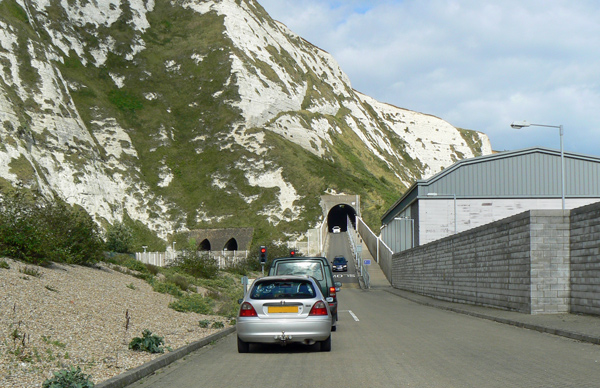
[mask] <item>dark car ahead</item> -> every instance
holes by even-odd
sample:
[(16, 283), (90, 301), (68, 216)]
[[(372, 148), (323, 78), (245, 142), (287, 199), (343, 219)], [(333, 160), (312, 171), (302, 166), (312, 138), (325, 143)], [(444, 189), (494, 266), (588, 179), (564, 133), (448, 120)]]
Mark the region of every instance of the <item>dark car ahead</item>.
[(307, 275), (316, 279), (319, 283), (322, 294), (326, 297), (332, 316), (332, 331), (336, 331), (336, 323), (338, 319), (338, 303), (336, 294), (342, 286), (341, 282), (334, 282), (333, 273), (329, 261), (324, 257), (285, 257), (283, 258), (277, 258), (272, 261), (268, 274), (269, 276), (278, 275)]
[(347, 271), (348, 267), (348, 263), (346, 259), (342, 256), (336, 256), (333, 261), (332, 264), (332, 270), (335, 271)]

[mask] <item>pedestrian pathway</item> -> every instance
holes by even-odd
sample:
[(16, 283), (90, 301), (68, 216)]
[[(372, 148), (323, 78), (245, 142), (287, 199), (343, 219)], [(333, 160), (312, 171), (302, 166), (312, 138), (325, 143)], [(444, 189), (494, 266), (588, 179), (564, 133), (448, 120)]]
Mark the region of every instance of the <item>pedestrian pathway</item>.
[(423, 305), (434, 307), (489, 320), (565, 337), (595, 344), (600, 344), (600, 317), (588, 315), (568, 314), (541, 314), (533, 315), (499, 309), (445, 301), (394, 288), (390, 284), (377, 263), (372, 260), (372, 264), (368, 268), (371, 281), (370, 290), (382, 290)]

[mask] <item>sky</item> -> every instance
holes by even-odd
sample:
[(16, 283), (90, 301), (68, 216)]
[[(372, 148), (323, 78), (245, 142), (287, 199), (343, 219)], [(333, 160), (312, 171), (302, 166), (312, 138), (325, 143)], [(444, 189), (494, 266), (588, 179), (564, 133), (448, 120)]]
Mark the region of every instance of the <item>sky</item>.
[(439, 117), (457, 127), (486, 132), (495, 151), (513, 150), (537, 146), (560, 149), (559, 129), (533, 126), (517, 130), (509, 125), (514, 121), (527, 121), (533, 124), (564, 126), (564, 151), (600, 156), (600, 1), (593, 0), (346, 0), (257, 0), (271, 16), (311, 43), (332, 54), (350, 80), (354, 89), (385, 103)]

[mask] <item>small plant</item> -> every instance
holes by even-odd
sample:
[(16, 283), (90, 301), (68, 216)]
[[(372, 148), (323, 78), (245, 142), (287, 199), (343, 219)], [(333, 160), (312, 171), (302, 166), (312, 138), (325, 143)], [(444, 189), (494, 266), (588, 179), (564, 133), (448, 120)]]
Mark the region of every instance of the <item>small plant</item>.
[(235, 324), (237, 323), (235, 318), (231, 318), (233, 319), (230, 319), (229, 324), (231, 326), (237, 325)]
[(52, 341), (51, 336), (42, 336), (42, 341), (47, 344), (55, 346), (59, 348), (65, 348), (66, 346), (66, 344), (61, 342), (57, 340), (53, 340)]
[(0, 260), (0, 269), (10, 269), (10, 265), (4, 260)]
[(215, 329), (219, 329), (224, 328), (224, 323), (220, 321), (216, 321), (212, 324), (211, 328)]
[(205, 319), (204, 320), (200, 320), (199, 322), (199, 326), (202, 328), (208, 328), (210, 324), (210, 321)]
[(177, 300), (169, 304), (169, 307), (177, 311), (182, 312), (193, 312), (201, 314), (213, 314), (214, 301), (208, 298), (204, 298), (201, 294), (189, 294), (183, 296)]
[(90, 380), (91, 376), (83, 374), (79, 366), (74, 368), (73, 366), (69, 369), (64, 369), (60, 371), (54, 373), (54, 377), (45, 381), (42, 385), (42, 388), (63, 388), (67, 387), (80, 388), (94, 388), (94, 383)]
[(136, 290), (136, 288), (133, 283), (131, 283), (127, 285), (127, 288), (129, 288), (133, 290)]
[(146, 351), (152, 353), (164, 353), (164, 348), (160, 345), (164, 344), (163, 338), (152, 334), (148, 329), (145, 329), (142, 334), (142, 337), (137, 337), (133, 338), (129, 345), (129, 349), (136, 351)]
[(25, 266), (25, 267), (20, 269), (19, 272), (30, 276), (39, 278), (42, 276), (42, 272), (36, 268), (35, 267)]
[(46, 284), (45, 288), (50, 291), (54, 292), (58, 292), (59, 291), (55, 288), (51, 286), (47, 285)]

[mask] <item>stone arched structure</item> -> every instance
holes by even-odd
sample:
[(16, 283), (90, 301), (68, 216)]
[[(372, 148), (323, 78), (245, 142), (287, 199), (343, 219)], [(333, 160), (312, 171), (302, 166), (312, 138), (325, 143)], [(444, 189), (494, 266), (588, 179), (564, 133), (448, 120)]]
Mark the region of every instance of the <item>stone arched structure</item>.
[(238, 244), (235, 238), (231, 238), (226, 242), (224, 248), (223, 246), (223, 250), (233, 251), (237, 251), (238, 249)]
[(197, 250), (206, 251), (236, 251), (240, 250), (242, 251), (249, 250), (252, 242), (253, 232), (253, 228), (228, 228), (224, 229), (207, 229), (191, 230), (188, 234), (190, 239), (196, 239)]
[(201, 241), (198, 245), (197, 250), (204, 251), (211, 251), (211, 244), (209, 240), (205, 238), (205, 239)]

